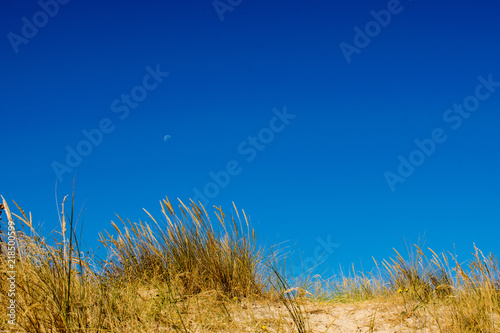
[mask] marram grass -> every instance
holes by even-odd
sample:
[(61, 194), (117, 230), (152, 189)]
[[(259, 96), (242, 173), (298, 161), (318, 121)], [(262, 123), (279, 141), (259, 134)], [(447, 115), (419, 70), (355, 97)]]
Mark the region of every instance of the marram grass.
[[(349, 316), (347, 312), (332, 316), (329, 325), (317, 326), (312, 315), (331, 304), (383, 304), (395, 314), (391, 317), (378, 306), (370, 315), (367, 331), (375, 331), (383, 324), (406, 325), (408, 332), (500, 332), (500, 265), (494, 255), (485, 255), (476, 247), (470, 262), (461, 264), (451, 254), (439, 254), (416, 245), (409, 249), (406, 257), (397, 252), (394, 257), (376, 263), (377, 270), (367, 273), (351, 271), (328, 280), (312, 277), (300, 281), (287, 275), (285, 259), (276, 252), (258, 247), (255, 234), (244, 211), (234, 210), (231, 216), (226, 215), (221, 208), (215, 207), (211, 218), (202, 204), (178, 202), (176, 208), (167, 198), (161, 202), (162, 218), (158, 219), (148, 212), (151, 222), (122, 220), (113, 224), (114, 232), (102, 231), (99, 239), (109, 255), (103, 260), (82, 252), (76, 230), (79, 222), (74, 217), (74, 196), (69, 211), (63, 207), (60, 220), (62, 229), (48, 242), (33, 226), (31, 214), (27, 214), (16, 204), (18, 213), (12, 213), (7, 202), (2, 198), (5, 212), (2, 228), (0, 298), (0, 330), (12, 332), (329, 332), (337, 331), (343, 316)], [(7, 233), (9, 220), (16, 225), (15, 301), (16, 305), (15, 326), (9, 324), (6, 310), (11, 301), (9, 276), (11, 269), (8, 254)]]

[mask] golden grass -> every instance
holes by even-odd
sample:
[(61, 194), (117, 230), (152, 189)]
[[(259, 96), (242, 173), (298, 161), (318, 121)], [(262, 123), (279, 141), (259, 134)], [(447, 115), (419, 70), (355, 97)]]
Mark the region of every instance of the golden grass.
[[(0, 330), (28, 332), (335, 332), (360, 322), (365, 332), (416, 332), (425, 330), (431, 332), (500, 332), (500, 264), (494, 255), (485, 255), (476, 247), (468, 264), (459, 263), (452, 254), (437, 254), (429, 248), (427, 256), (420, 246), (412, 246), (405, 257), (396, 251), (394, 257), (376, 263), (377, 269), (370, 273), (354, 272), (325, 280), (310, 278), (300, 282), (287, 275), (284, 258), (278, 259), (276, 253), (257, 247), (255, 234), (244, 212), (236, 209), (229, 218), (220, 208), (215, 207), (213, 221), (202, 205), (191, 202), (187, 205), (180, 201), (175, 208), (168, 199), (161, 201), (162, 220), (157, 220), (150, 213), (151, 223), (120, 220), (120, 224), (113, 223), (114, 235), (105, 231), (100, 234), (100, 241), (108, 252), (109, 256), (102, 261), (80, 251), (76, 230), (78, 220), (74, 218), (74, 196), (68, 212), (63, 201), (60, 231), (50, 243), (33, 228), (32, 217), (15, 204), (19, 212), (14, 214), (4, 199), (2, 204), (8, 220), (16, 223), (16, 326), (11, 326), (6, 315), (0, 316)], [(2, 310), (9, 306), (9, 271), (7, 230), (2, 230), (0, 300)]]

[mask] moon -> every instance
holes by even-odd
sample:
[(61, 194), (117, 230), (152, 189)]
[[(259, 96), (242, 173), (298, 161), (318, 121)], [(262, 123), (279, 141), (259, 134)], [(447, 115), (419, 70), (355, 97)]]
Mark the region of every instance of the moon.
[(172, 135), (166, 135), (165, 134), (164, 139), (165, 142), (170, 140), (171, 136)]

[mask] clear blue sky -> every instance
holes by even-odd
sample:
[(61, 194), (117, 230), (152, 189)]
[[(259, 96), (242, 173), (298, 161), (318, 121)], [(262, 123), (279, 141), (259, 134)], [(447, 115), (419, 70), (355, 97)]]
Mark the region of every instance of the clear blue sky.
[(500, 29), (498, 21), (499, 4), (495, 1), (301, 1), (265, 1), (229, 0), (213, 1), (63, 1), (5, 0), (1, 6), (1, 131), (0, 194), (31, 212), (45, 234), (58, 227), (55, 194), (56, 180), (59, 200), (71, 191), (75, 171), (78, 208), (85, 202), (84, 242), (96, 250), (99, 231), (110, 230), (116, 213), (125, 218), (149, 220), (142, 208), (161, 218), (159, 201), (166, 196), (186, 200), (200, 191), (210, 203), (229, 211), (233, 201), (247, 212), (263, 244), (287, 241), (290, 246), (299, 246), (311, 265), (327, 243), (326, 270), (361, 262), (369, 269), (373, 258), (382, 259), (392, 255), (392, 246), (402, 250), (402, 239), (414, 242), (425, 233), (428, 245), (437, 251), (454, 250), (465, 260), (475, 244), (484, 251), (499, 253), (500, 211), (500, 162), (498, 146), (500, 139)]

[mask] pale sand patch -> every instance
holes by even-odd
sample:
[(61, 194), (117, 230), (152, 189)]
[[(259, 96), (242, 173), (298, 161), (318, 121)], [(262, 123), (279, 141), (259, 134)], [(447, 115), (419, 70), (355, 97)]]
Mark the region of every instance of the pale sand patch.
[[(302, 311), (305, 321), (307, 332), (315, 333), (354, 332), (402, 333), (411, 332), (441, 332), (433, 316), (439, 312), (440, 324), (444, 326), (445, 309), (420, 308), (413, 312), (411, 310), (418, 303), (406, 304), (399, 298), (386, 299), (347, 303), (329, 303), (314, 301), (300, 301)], [(284, 304), (277, 301), (254, 300), (240, 299), (236, 300), (216, 301), (211, 295), (206, 297), (202, 296), (181, 300), (177, 304), (185, 323), (192, 332), (297, 332), (291, 316)], [(139, 290), (140, 299), (146, 303), (153, 301), (158, 295), (158, 290)], [(174, 325), (158, 325), (154, 331), (159, 332), (176, 332)], [(164, 316), (172, 316), (172, 307), (169, 311), (162, 312)]]
[(304, 307), (307, 314), (309, 323), (313, 332), (378, 332), (382, 333), (405, 332), (433, 332), (439, 330), (432, 317), (421, 312), (411, 315), (402, 314), (406, 311), (404, 306), (384, 301), (368, 301), (352, 304), (309, 304)]
[[(378, 332), (382, 333), (405, 332), (439, 332), (439, 329), (433, 317), (424, 311), (420, 311), (411, 315), (402, 314), (405, 310), (404, 305), (386, 301), (369, 301), (354, 303), (329, 303), (307, 302), (302, 306), (303, 312), (306, 318), (306, 325), (309, 332), (322, 332), (326, 333), (335, 332)], [(256, 318), (261, 319), (268, 318), (269, 325), (265, 328), (271, 332), (281, 331), (274, 329), (271, 318), (283, 318), (291, 324), (290, 317), (286, 309), (283, 305), (275, 304), (269, 305), (257, 305), (250, 309)]]

